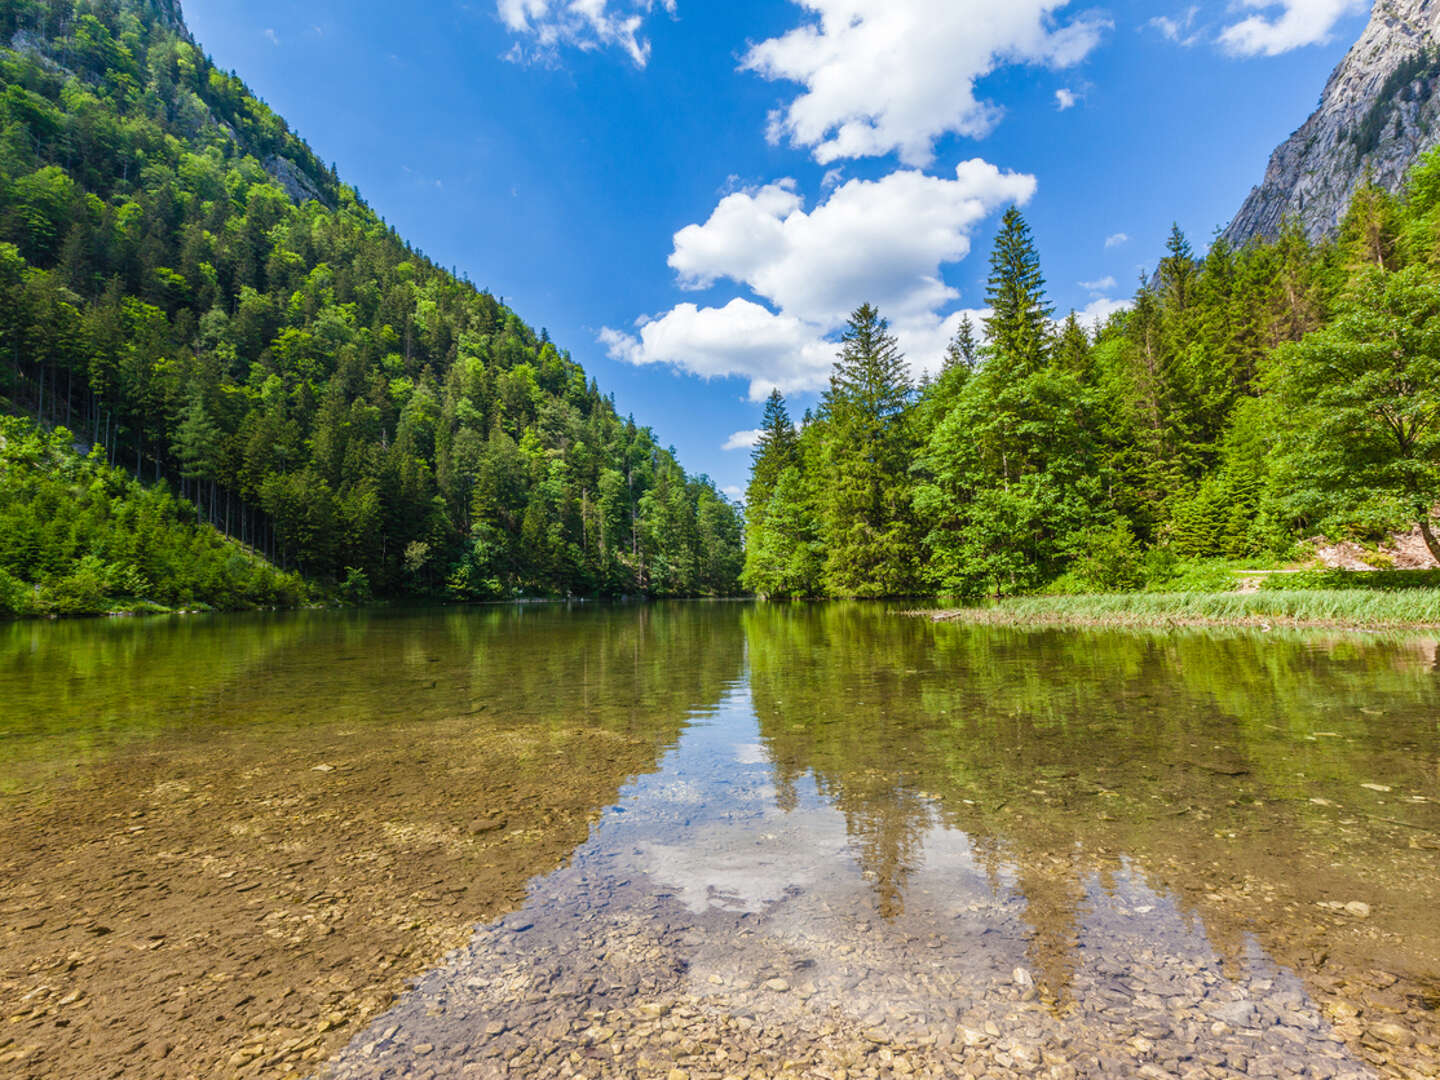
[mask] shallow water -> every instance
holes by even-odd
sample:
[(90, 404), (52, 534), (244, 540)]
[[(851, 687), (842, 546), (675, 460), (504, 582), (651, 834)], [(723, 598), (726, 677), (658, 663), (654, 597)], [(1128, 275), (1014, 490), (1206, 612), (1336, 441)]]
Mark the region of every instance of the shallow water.
[[(623, 734), (629, 752), (581, 761), (583, 774), (611, 773), (578, 800), (597, 815), (563, 850), (510, 822), (482, 834), (506, 839), (432, 867), (458, 888), (489, 880), (498, 849), (511, 852), (510, 878), (537, 875), (383, 1011), (307, 1050), (306, 1068), (328, 1076), (1308, 1076), (1440, 1076), (1440, 685), (1435, 638), (1319, 634), (1026, 632), (930, 623), (866, 606), (665, 605), (652, 608), (288, 617), (193, 624), (170, 657), (193, 656), (189, 689), (147, 688), (157, 640), (140, 635), (96, 666), (131, 700), (154, 700), (154, 710), (107, 702), (105, 723), (80, 723), (95, 698), (83, 676), (66, 684), (67, 720), (7, 717), (3, 783), (26, 804), (78, 783), (66, 769), (101, 783), (108, 767), (221, 736), (228, 753), (257, 742), (379, 782), (387, 752), (429, 741), (429, 768), (407, 772), (385, 820), (443, 832), (454, 824), (445, 790), (461, 755), (494, 753), (497, 738), (528, 761), (548, 730)], [(520, 803), (543, 806), (577, 794), (570, 745), (532, 776)], [(47, 700), (25, 659), (0, 639), (0, 702)], [(295, 1072), (297, 1059), (258, 1051), (230, 1067), (250, 1074)], [(50, 658), (83, 652), (87, 630), (61, 626), (68, 643)], [(343, 792), (363, 818), (366, 783)]]

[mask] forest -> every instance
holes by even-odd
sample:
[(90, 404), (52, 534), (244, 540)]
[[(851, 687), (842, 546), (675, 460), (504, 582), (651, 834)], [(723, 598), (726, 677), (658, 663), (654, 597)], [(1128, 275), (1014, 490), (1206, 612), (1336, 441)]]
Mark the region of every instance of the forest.
[[(734, 594), (743, 558), (741, 512), (704, 476), (689, 476), (649, 429), (623, 417), (571, 356), (493, 297), (413, 250), (235, 76), (216, 69), (156, 0), (5, 0), (1, 5), (0, 114), (0, 406), (71, 433), (81, 449), (173, 500), (250, 551), (327, 589), (459, 599), (578, 595), (706, 596)], [(43, 592), (75, 569), (67, 563), (26, 581)]]
[(768, 400), (749, 485), (744, 585), (760, 595), (873, 597), (937, 593), (962, 596), (1179, 590), (1230, 581), (1224, 560), (1275, 561), (1303, 557), (1306, 541), (1323, 536), (1374, 544), (1393, 533), (1418, 531), (1440, 559), (1431, 514), (1440, 501), (1440, 154), (1439, 150), (1416, 164), (1401, 195), (1362, 186), (1334, 240), (1310, 244), (1297, 227), (1237, 250), (1218, 239), (1202, 257), (1176, 227), (1154, 277), (1141, 283), (1132, 307), (1094, 328), (1057, 316), (1048, 300), (1035, 238), (1018, 209), (1008, 210), (991, 255), (984, 327), (962, 322), (938, 374), (915, 383), (882, 314), (867, 304), (853, 312), (822, 402), (795, 422), (778, 392)]
[(75, 452), (69, 431), (42, 432), (28, 419), (0, 416), (0, 615), (91, 615), (123, 610), (137, 613), (196, 608), (231, 610), (264, 606), (292, 607), (311, 598), (312, 592), (298, 574), (283, 572), (195, 519), (193, 508), (175, 498), (164, 484), (147, 486), (107, 463), (99, 446), (83, 458)]

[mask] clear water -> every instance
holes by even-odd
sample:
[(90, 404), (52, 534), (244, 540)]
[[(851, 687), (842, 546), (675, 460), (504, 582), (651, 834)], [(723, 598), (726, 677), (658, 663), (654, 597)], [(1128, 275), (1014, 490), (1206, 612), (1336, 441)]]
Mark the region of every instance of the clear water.
[(1301, 1076), (1440, 1075), (1440, 685), (1435, 638), (1311, 634), (1034, 632), (932, 624), (877, 607), (712, 605), (324, 616), (198, 621), (164, 634), (100, 623), (0, 629), (0, 699), (5, 705), (2, 782), (19, 799), (74, 782), (67, 768), (226, 733), (259, 740), (332, 739), (338, 722), (376, 741), (416, 719), (533, 735), (551, 725), (595, 725), (653, 742), (653, 762), (626, 782), (563, 865), (538, 861), (523, 902), (446, 956), (317, 1072), (337, 1076)]

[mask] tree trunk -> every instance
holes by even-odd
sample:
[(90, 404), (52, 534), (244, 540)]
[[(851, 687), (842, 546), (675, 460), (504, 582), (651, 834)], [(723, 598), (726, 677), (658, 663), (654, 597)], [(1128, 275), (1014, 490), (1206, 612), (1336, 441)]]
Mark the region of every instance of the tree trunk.
[(1440, 562), (1440, 542), (1435, 535), (1431, 526), (1429, 511), (1422, 515), (1419, 523), (1420, 531), (1428, 549), (1437, 562)]

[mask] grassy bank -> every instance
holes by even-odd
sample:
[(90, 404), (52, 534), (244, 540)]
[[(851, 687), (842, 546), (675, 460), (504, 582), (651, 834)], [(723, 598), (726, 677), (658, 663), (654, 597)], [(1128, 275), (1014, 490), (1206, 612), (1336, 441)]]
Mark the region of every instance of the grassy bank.
[(1248, 593), (1140, 593), (1076, 596), (1042, 596), (1008, 599), (992, 605), (929, 612), (937, 620), (996, 625), (1153, 627), (1205, 626), (1350, 628), (1378, 629), (1440, 627), (1440, 589), (1410, 589), (1399, 591), (1345, 589), (1273, 590)]

